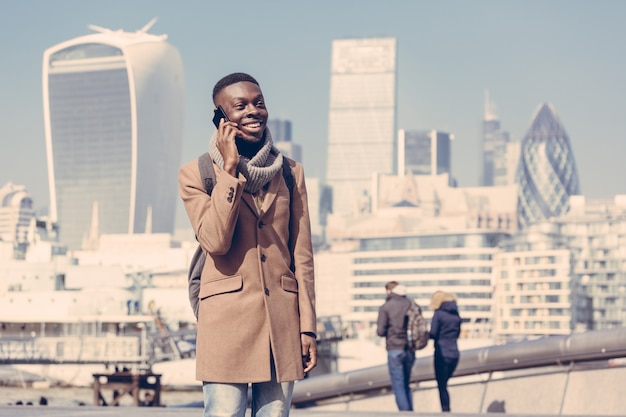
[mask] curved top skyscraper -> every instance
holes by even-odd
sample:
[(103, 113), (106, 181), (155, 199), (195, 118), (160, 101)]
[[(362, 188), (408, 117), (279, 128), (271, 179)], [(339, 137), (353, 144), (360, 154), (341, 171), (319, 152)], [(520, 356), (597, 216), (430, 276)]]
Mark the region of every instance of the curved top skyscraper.
[(183, 67), (178, 51), (166, 41), (167, 36), (146, 33), (154, 21), (133, 33), (90, 26), (97, 32), (60, 43), (45, 50), (43, 58), (43, 102), (50, 196), (50, 216), (59, 223), (61, 241), (73, 249), (79, 248), (92, 223), (92, 213), (98, 213), (97, 223), (100, 233), (139, 233), (147, 231), (171, 233), (174, 227), (177, 189), (176, 175), (180, 162), (182, 146), (183, 111)]
[(569, 196), (580, 193), (579, 181), (574, 157), (568, 136), (560, 122), (553, 106), (548, 103), (542, 103), (537, 110), (526, 135), (522, 142), (520, 160), (517, 173), (517, 182), (519, 186), (518, 215), (521, 228), (533, 223), (561, 215), (566, 213), (569, 208)]

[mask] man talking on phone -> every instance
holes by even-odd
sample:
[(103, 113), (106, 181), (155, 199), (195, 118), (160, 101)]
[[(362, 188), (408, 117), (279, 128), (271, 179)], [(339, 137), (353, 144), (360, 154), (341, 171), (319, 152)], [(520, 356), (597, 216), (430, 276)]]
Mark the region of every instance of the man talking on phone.
[(196, 379), (203, 382), (204, 416), (245, 416), (249, 385), (252, 391), (252, 417), (283, 417), (289, 415), (294, 383), (315, 367), (317, 362), (313, 256), (306, 188), (302, 165), (283, 156), (273, 145), (270, 131), (267, 127), (268, 111), (259, 83), (249, 74), (234, 73), (224, 77), (215, 84), (213, 91), (217, 128), (210, 140), (208, 149), (215, 172), (215, 184), (211, 193), (206, 193), (197, 160), (189, 162), (179, 170), (179, 191), (198, 242), (207, 255), (201, 278), (197, 330), (196, 357)]

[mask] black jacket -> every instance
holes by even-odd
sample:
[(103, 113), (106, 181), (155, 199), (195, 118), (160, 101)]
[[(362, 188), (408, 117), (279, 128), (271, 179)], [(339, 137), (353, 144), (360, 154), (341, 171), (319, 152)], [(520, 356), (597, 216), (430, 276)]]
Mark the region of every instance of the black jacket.
[(457, 305), (455, 301), (447, 301), (442, 303), (439, 309), (435, 310), (431, 323), (430, 330), (430, 338), (435, 340), (435, 354), (447, 358), (459, 358), (459, 351), (457, 345), (457, 340), (460, 334), (461, 319), (459, 315)]
[(385, 304), (380, 307), (377, 322), (377, 335), (386, 338), (386, 350), (404, 350), (407, 345), (407, 319), (406, 314), (412, 302), (405, 296), (399, 295), (392, 292), (387, 296)]

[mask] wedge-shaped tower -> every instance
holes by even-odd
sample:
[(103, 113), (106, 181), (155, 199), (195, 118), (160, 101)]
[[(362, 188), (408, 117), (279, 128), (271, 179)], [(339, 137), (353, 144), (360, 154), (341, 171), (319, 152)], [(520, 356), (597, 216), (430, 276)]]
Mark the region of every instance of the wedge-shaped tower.
[(372, 176), (375, 172), (391, 174), (396, 172), (397, 139), (396, 134), (396, 67), (397, 43), (395, 38), (334, 39), (332, 47), (330, 93), (326, 179), (327, 184), (332, 187), (333, 199), (333, 214), (351, 217), (362, 210), (364, 201), (371, 197), (371, 188)]
[(533, 223), (565, 214), (569, 208), (569, 197), (580, 193), (579, 181), (574, 157), (568, 136), (560, 122), (553, 106), (549, 103), (543, 103), (538, 108), (532, 120), (531, 125), (521, 145), (520, 160), (517, 173), (517, 180), (519, 187), (518, 214), (521, 228)]

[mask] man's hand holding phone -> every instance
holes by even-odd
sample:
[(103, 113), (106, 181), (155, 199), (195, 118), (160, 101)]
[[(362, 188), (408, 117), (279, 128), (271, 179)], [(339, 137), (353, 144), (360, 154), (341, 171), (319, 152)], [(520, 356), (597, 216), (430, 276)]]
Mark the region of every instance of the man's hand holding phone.
[(236, 171), (239, 160), (239, 155), (235, 140), (238, 131), (236, 123), (231, 122), (220, 104), (214, 111), (213, 122), (218, 130), (216, 145), (224, 161), (224, 170), (234, 177), (236, 177)]

